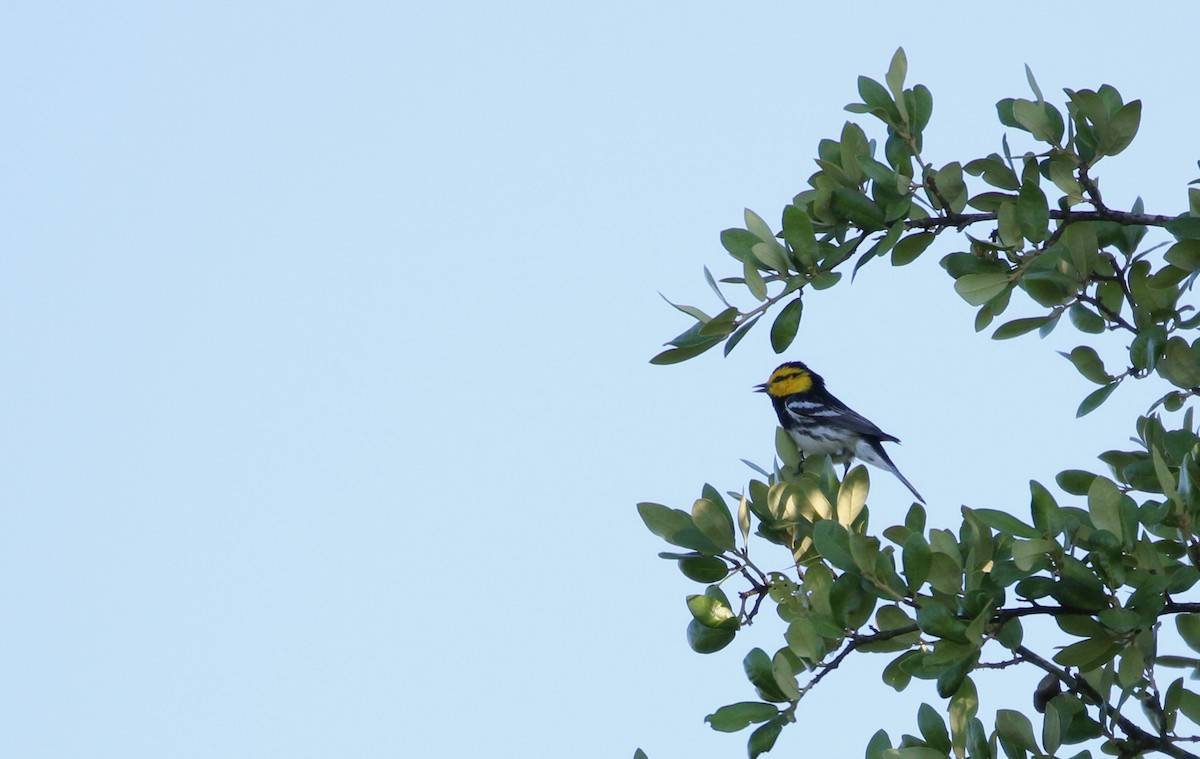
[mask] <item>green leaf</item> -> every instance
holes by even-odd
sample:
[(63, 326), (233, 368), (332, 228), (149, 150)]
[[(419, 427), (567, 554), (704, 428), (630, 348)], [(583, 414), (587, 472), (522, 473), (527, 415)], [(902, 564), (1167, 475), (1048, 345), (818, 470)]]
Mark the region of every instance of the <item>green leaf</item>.
[(1086, 495), (1093, 481), (1098, 476), (1092, 473), (1081, 470), (1066, 470), (1056, 475), (1056, 481), (1063, 490), (1073, 495)]
[(967, 202), (967, 189), (962, 176), (963, 172), (961, 164), (957, 162), (951, 162), (935, 173), (934, 180), (940, 194), (950, 206), (949, 210), (955, 213), (960, 213), (965, 209)]
[(858, 569), (849, 550), (849, 534), (843, 526), (836, 521), (826, 519), (816, 523), (813, 528), (813, 541), (817, 551), (834, 566), (843, 570), (853, 570)]
[(1017, 319), (1006, 323), (997, 328), (993, 334), (992, 339), (999, 340), (1008, 339), (1022, 335), (1035, 330), (1049, 322), (1054, 315), (1043, 316)]
[(692, 511), (692, 519), (697, 528), (715, 545), (723, 551), (733, 551), (736, 547), (733, 520), (728, 508), (704, 497), (695, 501)]
[(647, 755), (642, 749), (638, 748), (633, 755), (633, 759), (648, 759)]
[(694, 619), (688, 623), (686, 634), (688, 644), (695, 652), (703, 654), (714, 653), (723, 649), (736, 638), (736, 629), (720, 629), (709, 627)]
[(909, 120), (905, 102), (903, 85), (907, 74), (907, 60), (903, 48), (898, 48), (894, 54), (885, 77), (885, 81), (895, 100), (901, 116), (905, 121)]
[(918, 590), (929, 576), (932, 560), (931, 550), (926, 540), (918, 533), (912, 533), (904, 543), (902, 559), (905, 578), (909, 589), (913, 591)]
[(785, 722), (781, 716), (767, 722), (755, 730), (748, 741), (748, 753), (749, 759), (755, 759), (762, 754), (768, 752), (774, 745)]
[(848, 528), (852, 526), (864, 508), (869, 488), (869, 476), (864, 466), (855, 466), (843, 480), (838, 491), (836, 507), (837, 522)]
[(718, 598), (705, 594), (703, 595), (689, 595), (686, 600), (687, 605), (695, 620), (707, 627), (720, 630), (736, 630), (740, 626), (737, 616), (723, 598)]
[(754, 233), (744, 229), (732, 228), (724, 230), (720, 233), (720, 240), (723, 246), (731, 256), (740, 262), (750, 256), (752, 246), (761, 240)]
[(780, 688), (774, 676), (772, 659), (761, 649), (756, 647), (749, 652), (742, 662), (747, 677), (756, 688), (759, 694), (764, 700), (777, 703), (784, 702), (789, 700)]
[(1119, 539), (1123, 537), (1123, 529), (1121, 517), (1121, 504), (1124, 496), (1113, 482), (1103, 477), (1097, 477), (1092, 483), (1088, 492), (1088, 509), (1092, 522), (1097, 529), (1107, 530)]
[(857, 82), (859, 94), (867, 108), (866, 112), (874, 113), (885, 122), (894, 123), (899, 120), (899, 110), (888, 91), (876, 81), (868, 77), (859, 76)]
[(705, 352), (720, 342), (722, 338), (714, 337), (699, 343), (685, 347), (671, 348), (658, 354), (651, 359), (650, 363), (656, 365), (666, 365), (678, 363), (688, 360)]
[(918, 709), (918, 726), (926, 743), (943, 755), (949, 752), (951, 747), (950, 738), (945, 722), (935, 709), (923, 702)]
[(990, 509), (972, 509), (973, 513), (986, 525), (1004, 534), (1025, 538), (1040, 538), (1042, 533), (1034, 528), (1022, 522), (1007, 512)]
[(1025, 70), (1027, 81), (1039, 104), (1043, 103), (1044, 99), (1041, 90), (1037, 83), (1031, 68), (1026, 63)]
[(761, 217), (749, 208), (744, 210), (744, 218), (747, 230), (757, 237), (759, 242), (775, 242), (775, 234)]
[(1178, 241), (1168, 249), (1164, 256), (1165, 260), (1175, 266), (1190, 272), (1200, 271), (1200, 240), (1194, 239)]
[(712, 556), (693, 556), (679, 559), (678, 566), (683, 575), (694, 581), (702, 583), (716, 583), (724, 579), (729, 573), (729, 567), (719, 558)]
[(892, 747), (886, 731), (880, 729), (875, 732), (868, 744), (865, 754), (865, 759), (884, 759), (884, 752)]
[(705, 722), (709, 723), (712, 729), (723, 732), (736, 732), (745, 728), (752, 724), (765, 722), (779, 715), (779, 708), (769, 703), (755, 702), (741, 702), (722, 707), (705, 717)]
[(789, 204), (783, 211), (782, 222), (782, 232), (783, 238), (793, 249), (803, 265), (807, 268), (815, 266), (818, 256), (818, 247), (811, 218), (805, 210), (793, 204)]
[(1085, 672), (1092, 670), (1103, 665), (1112, 660), (1121, 648), (1120, 644), (1106, 639), (1087, 639), (1077, 643), (1067, 646), (1054, 655), (1053, 660), (1060, 665), (1078, 667)]
[(1188, 646), (1195, 651), (1200, 652), (1200, 614), (1183, 614), (1176, 616), (1175, 621), (1178, 632)]
[(761, 314), (743, 323), (726, 341), (723, 355), (728, 356), (733, 349), (744, 337), (757, 322), (761, 318)]
[(927, 601), (917, 611), (917, 621), (921, 629), (931, 635), (958, 643), (967, 643), (966, 626), (963, 622), (955, 617), (945, 606), (933, 601)]
[(1106, 322), (1102, 317), (1087, 307), (1075, 302), (1070, 308), (1068, 312), (1073, 325), (1082, 332), (1092, 334), (1101, 334), (1105, 332)]
[(1180, 388), (1189, 389), (1200, 384), (1200, 364), (1193, 349), (1183, 338), (1176, 336), (1169, 339), (1166, 344), (1164, 354), (1159, 361), (1157, 368), (1158, 373), (1170, 382)]
[[(968, 677), (950, 700), (949, 713), (950, 732), (952, 737), (952, 745), (958, 749), (965, 749), (970, 722), (975, 719), (978, 712), (979, 703), (977, 690), (973, 682)], [(964, 754), (956, 751), (956, 757)]]
[(730, 306), (706, 322), (700, 327), (698, 335), (703, 338), (723, 338), (733, 331), (736, 321), (740, 314), (736, 308)]
[(967, 274), (957, 279), (954, 286), (959, 295), (971, 305), (980, 306), (1004, 292), (1009, 287), (1009, 275), (1005, 273), (990, 273)]
[(1069, 353), (1059, 352), (1072, 363), (1080, 374), (1090, 381), (1103, 385), (1111, 383), (1114, 379), (1105, 369), (1102, 361), (1095, 350), (1088, 346), (1078, 346)]
[(870, 232), (883, 229), (885, 220), (883, 210), (861, 192), (838, 186), (832, 189), (832, 209), (848, 220), (855, 226), (864, 231)]
[(761, 242), (754, 245), (751, 250), (754, 258), (768, 270), (772, 270), (786, 276), (789, 272), (790, 266), (786, 249), (773, 239), (771, 242)]
[(1053, 497), (1046, 488), (1036, 481), (1031, 481), (1031, 512), (1035, 528), (1043, 534), (1057, 535), (1061, 532), (1063, 525), (1062, 511), (1058, 506)]
[(819, 636), (811, 619), (807, 617), (799, 617), (791, 622), (785, 634), (785, 639), (791, 651), (797, 656), (814, 661), (819, 661), (827, 651), (823, 639)]
[(743, 496), (740, 501), (737, 518), (740, 533), (744, 544), (748, 539), (751, 525), (750, 516), (749, 500)]
[(1005, 709), (999, 709), (996, 713), (995, 723), (997, 733), (1002, 743), (1015, 748), (1022, 752), (1039, 753), (1029, 718), (1017, 711)]
[(1089, 394), (1081, 403), (1076, 414), (1077, 418), (1086, 415), (1101, 405), (1112, 393), (1120, 383), (1118, 382), (1113, 382)]
[(1048, 237), (1049, 213), (1048, 202), (1044, 193), (1036, 184), (1025, 182), (1019, 192), (1017, 206), (1017, 221), (1022, 234), (1025, 238), (1035, 243), (1040, 243)]
[(703, 270), (706, 280), (710, 287), (717, 296), (720, 301), (729, 308), (730, 305), (725, 298), (713, 276), (707, 266), (703, 266)]
[(1011, 550), (1014, 562), (1018, 568), (1024, 571), (1029, 571), (1036, 561), (1054, 549), (1058, 545), (1052, 541), (1044, 539), (1033, 539), (1029, 540), (1014, 540)]
[(775, 320), (770, 331), (770, 338), (772, 347), (776, 354), (781, 353), (791, 345), (797, 333), (803, 306), (803, 300), (798, 296), (784, 307)]
[(891, 262), (893, 266), (904, 266), (913, 261), (924, 252), (936, 237), (932, 232), (921, 232), (902, 238), (891, 251)]
[(1167, 221), (1165, 224), (1166, 229), (1178, 239), (1200, 239), (1200, 217), (1195, 217), (1186, 215), (1182, 215), (1173, 219)]
[(1155, 369), (1167, 343), (1167, 333), (1161, 326), (1155, 325), (1143, 329), (1136, 335), (1130, 345), (1130, 360), (1136, 368), (1151, 371)]
[(1135, 100), (1123, 106), (1113, 115), (1109, 121), (1106, 139), (1102, 141), (1102, 148), (1104, 153), (1110, 156), (1115, 156), (1127, 148), (1136, 135), (1140, 124), (1141, 112), (1141, 100)]
[(765, 281), (758, 269), (756, 263), (756, 259), (753, 254), (749, 254), (743, 262), (743, 275), (746, 287), (754, 298), (759, 301), (765, 300), (767, 295), (767, 289)]
[(722, 551), (698, 529), (688, 513), (654, 503), (644, 502), (638, 504), (638, 511), (643, 521), (651, 532), (670, 543), (707, 554), (716, 555)]

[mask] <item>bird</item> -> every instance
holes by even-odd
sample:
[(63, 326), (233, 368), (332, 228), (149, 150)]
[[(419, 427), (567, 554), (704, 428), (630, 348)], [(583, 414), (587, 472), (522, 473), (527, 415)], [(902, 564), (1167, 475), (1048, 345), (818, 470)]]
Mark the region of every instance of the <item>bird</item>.
[(836, 463), (848, 464), (855, 458), (892, 473), (909, 489), (920, 503), (925, 504), (924, 499), (910, 482), (903, 476), (882, 447), (883, 442), (899, 442), (898, 438), (884, 432), (873, 423), (847, 406), (827, 391), (823, 378), (798, 360), (782, 364), (772, 372), (768, 382), (755, 386), (754, 391), (766, 393), (770, 397), (780, 424), (804, 455), (829, 456)]

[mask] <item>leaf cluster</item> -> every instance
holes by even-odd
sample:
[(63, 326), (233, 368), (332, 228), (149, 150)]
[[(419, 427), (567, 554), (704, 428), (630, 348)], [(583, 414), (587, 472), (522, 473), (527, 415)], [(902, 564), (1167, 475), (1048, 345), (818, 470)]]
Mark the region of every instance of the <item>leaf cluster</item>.
[[(1026, 68), (1032, 98), (1003, 98), (996, 107), (998, 121), (1031, 147), (1016, 154), (1004, 135), (997, 153), (936, 165), (922, 158), (934, 100), (924, 85), (905, 86), (908, 62), (900, 49), (881, 83), (861, 76), (851, 113), (872, 117), (884, 134), (878, 141), (854, 121), (817, 147), (816, 171), (783, 211), (778, 231), (747, 209), (744, 228), (722, 231), (721, 242), (740, 270), (720, 281), (703, 271), (722, 308), (712, 316), (694, 306), (674, 305), (695, 322), (652, 361), (661, 365), (687, 360), (723, 343), (727, 355), (762, 318), (775, 311), (768, 337), (777, 354), (789, 348), (798, 331), (806, 292), (825, 289), (877, 258), (910, 265), (941, 236), (963, 246), (939, 259), (960, 297), (974, 307), (977, 332), (990, 326), (1018, 293), (1037, 314), (1001, 323), (991, 337), (1006, 339), (1070, 324), (1086, 342), (1062, 354), (1096, 388), (1079, 404), (1079, 416), (1097, 409), (1124, 380), (1156, 377), (1171, 387), (1136, 423), (1131, 449), (1101, 452), (1104, 473), (1068, 469), (1055, 478), (1060, 496), (1034, 481), (1026, 519), (1009, 510), (962, 508), (958, 529), (932, 527), (921, 504), (913, 504), (902, 523), (871, 533), (868, 471), (858, 466), (840, 478), (828, 458), (804, 457), (781, 429), (776, 434), (777, 464), (737, 492), (723, 494), (706, 484), (689, 512), (650, 502), (638, 505), (644, 523), (675, 549), (660, 554), (703, 588), (686, 597), (688, 645), (701, 654), (731, 646), (761, 613), (775, 613), (787, 626), (782, 642), (750, 647), (742, 663), (755, 698), (721, 706), (705, 719), (716, 731), (747, 731), (750, 759), (770, 750), (805, 698), (850, 655), (875, 653), (890, 657), (881, 679), (901, 691), (915, 679), (932, 681), (945, 709), (922, 703), (916, 716), (917, 731), (896, 741), (879, 731), (867, 743), (867, 759), (1055, 756), (1071, 745), (1090, 758), (1092, 744), (1114, 756), (1193, 756), (1185, 746), (1200, 739), (1200, 690), (1187, 687), (1187, 676), (1200, 677), (1200, 603), (1191, 598), (1200, 579), (1200, 443), (1190, 409), (1174, 424), (1153, 412), (1179, 412), (1200, 389), (1200, 314), (1187, 300), (1200, 266), (1200, 190), (1188, 188), (1188, 211), (1177, 215), (1147, 214), (1140, 200), (1125, 210), (1106, 205), (1094, 172), (1098, 162), (1126, 151), (1138, 133), (1143, 107), (1105, 84), (1094, 90), (1066, 90), (1062, 107), (1048, 101)], [(1017, 666), (1038, 669), (1044, 677), (1031, 698), (1040, 727), (1023, 710), (999, 709), (990, 728), (979, 717), (979, 679), (988, 672)], [(1108, 367), (1090, 341), (1107, 333), (1126, 337), (1127, 366)], [(1163, 625), (1173, 627), (1186, 650), (1164, 651)], [(1165, 245), (1144, 247), (1147, 232), (1157, 227), (1172, 237)], [(751, 306), (732, 305), (734, 288), (746, 290)], [(1027, 628), (1036, 618), (1045, 621), (1027, 641)]]

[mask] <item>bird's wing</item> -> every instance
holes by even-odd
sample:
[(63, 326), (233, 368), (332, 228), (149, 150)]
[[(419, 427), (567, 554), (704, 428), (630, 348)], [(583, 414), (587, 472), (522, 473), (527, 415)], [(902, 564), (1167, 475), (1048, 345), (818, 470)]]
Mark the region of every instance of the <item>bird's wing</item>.
[(822, 399), (808, 398), (797, 398), (789, 400), (786, 405), (788, 410), (795, 415), (821, 422), (884, 441), (899, 442), (897, 438), (884, 432), (869, 420), (851, 409), (839, 400), (826, 392)]

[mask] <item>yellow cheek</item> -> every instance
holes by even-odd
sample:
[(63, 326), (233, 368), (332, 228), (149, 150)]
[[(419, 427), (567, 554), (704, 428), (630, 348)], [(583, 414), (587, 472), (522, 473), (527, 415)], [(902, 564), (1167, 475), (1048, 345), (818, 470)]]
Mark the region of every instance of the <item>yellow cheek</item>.
[(769, 390), (770, 394), (774, 396), (781, 397), (807, 391), (814, 385), (810, 374), (806, 373), (798, 373), (777, 380), (770, 383)]

